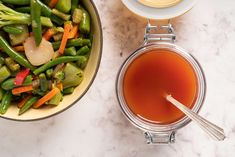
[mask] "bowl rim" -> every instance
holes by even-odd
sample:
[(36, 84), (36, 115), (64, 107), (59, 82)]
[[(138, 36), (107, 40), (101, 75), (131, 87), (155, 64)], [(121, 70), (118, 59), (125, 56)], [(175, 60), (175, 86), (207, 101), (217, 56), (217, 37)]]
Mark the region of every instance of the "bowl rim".
[(33, 122), (43, 120), (57, 115), (67, 110), (71, 107), (75, 105), (87, 92), (90, 88), (94, 81), (97, 75), (100, 65), (102, 56), (103, 46), (103, 36), (102, 25), (99, 13), (97, 8), (93, 0), (90, 0), (92, 6), (97, 16), (98, 26), (99, 24), (100, 38), (100, 45), (98, 61), (95, 71), (95, 72), (91, 80), (88, 85), (84, 91), (80, 96), (79, 98), (78, 98), (73, 102), (69, 105), (63, 109), (47, 116), (33, 119), (20, 119), (5, 117), (0, 115), (0, 118), (13, 121), (20, 122)]

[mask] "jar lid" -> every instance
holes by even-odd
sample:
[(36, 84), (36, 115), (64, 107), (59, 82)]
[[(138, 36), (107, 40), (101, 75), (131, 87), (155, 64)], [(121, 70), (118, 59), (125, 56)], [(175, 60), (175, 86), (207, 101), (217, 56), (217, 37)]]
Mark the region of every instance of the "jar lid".
[(159, 8), (163, 8), (170, 7), (176, 5), (183, 0), (138, 0), (139, 2), (147, 6), (152, 7)]
[(175, 17), (179, 16), (185, 13), (191, 9), (195, 4), (197, 0), (183, 0), (179, 1), (175, 0), (169, 0), (169, 2), (178, 2), (176, 3), (161, 3), (163, 4), (159, 6), (160, 3), (158, 3), (158, 8), (157, 6), (150, 3), (145, 3), (148, 1), (146, 0), (122, 0), (123, 4), (130, 10), (136, 14), (143, 17), (150, 19), (161, 20), (171, 19)]

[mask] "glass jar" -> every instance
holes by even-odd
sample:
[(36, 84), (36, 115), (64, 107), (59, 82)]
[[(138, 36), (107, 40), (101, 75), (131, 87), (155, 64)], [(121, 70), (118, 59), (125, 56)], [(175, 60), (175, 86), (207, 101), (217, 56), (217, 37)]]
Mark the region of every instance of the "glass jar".
[[(116, 86), (116, 91), (118, 100), (122, 111), (126, 118), (135, 126), (140, 129), (144, 131), (145, 138), (148, 144), (166, 144), (175, 142), (175, 134), (177, 130), (183, 127), (189, 123), (190, 119), (185, 116), (180, 119), (179, 120), (169, 124), (156, 124), (145, 121), (134, 114), (129, 108), (125, 100), (123, 93), (123, 81), (125, 73), (129, 65), (139, 56), (151, 50), (165, 49), (176, 53), (181, 56), (185, 59), (190, 63), (194, 70), (197, 77), (198, 88), (196, 101), (194, 103), (192, 110), (197, 113), (200, 109), (202, 107), (205, 96), (206, 90), (206, 83), (203, 71), (200, 65), (196, 59), (190, 54), (182, 48), (174, 44), (175, 38), (174, 30), (171, 24), (165, 25), (159, 27), (153, 26), (149, 23), (146, 27), (145, 35), (144, 40), (144, 44), (129, 56), (122, 65), (117, 77)], [(151, 31), (156, 30), (166, 31), (168, 33), (156, 33)]]

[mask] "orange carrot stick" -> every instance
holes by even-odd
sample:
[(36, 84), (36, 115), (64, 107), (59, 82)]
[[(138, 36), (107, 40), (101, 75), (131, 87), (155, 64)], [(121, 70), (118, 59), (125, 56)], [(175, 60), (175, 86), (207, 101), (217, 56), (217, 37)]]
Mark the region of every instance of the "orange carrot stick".
[(50, 8), (54, 8), (58, 2), (58, 0), (50, 0), (49, 6)]
[(24, 48), (24, 46), (17, 46), (13, 47), (14, 50), (18, 52), (22, 52), (25, 51)]
[(50, 38), (54, 35), (55, 35), (56, 32), (55, 31), (53, 28), (49, 28), (44, 34), (43, 37), (45, 38), (43, 39), (50, 40)]
[(40, 99), (33, 105), (35, 109), (36, 108), (39, 108), (40, 107), (45, 103), (54, 97), (59, 91), (59, 89), (57, 88), (53, 88), (52, 90)]
[(74, 25), (69, 34), (69, 35), (68, 39), (72, 39), (75, 38), (78, 33), (78, 25)]
[(31, 96), (30, 95), (24, 98), (19, 102), (17, 106), (19, 107), (17, 108), (22, 108), (26, 102)]
[(61, 43), (59, 50), (59, 53), (62, 54), (64, 53), (64, 50), (66, 46), (68, 39), (70, 31), (72, 26), (70, 22), (66, 22), (64, 25), (64, 32)]
[(32, 85), (28, 85), (28, 86), (17, 87), (17, 88), (12, 89), (12, 94), (15, 95), (20, 94), (26, 92), (32, 91), (33, 90), (33, 86)]

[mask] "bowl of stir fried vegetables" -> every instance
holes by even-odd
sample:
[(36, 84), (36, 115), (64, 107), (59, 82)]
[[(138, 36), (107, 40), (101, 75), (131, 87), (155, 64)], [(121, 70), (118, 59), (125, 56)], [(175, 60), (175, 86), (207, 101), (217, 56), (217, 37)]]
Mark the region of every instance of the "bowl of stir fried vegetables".
[(94, 1), (78, 0), (1, 0), (0, 3), (0, 117), (13, 120), (26, 121), (38, 120), (53, 116), (65, 110), (74, 104), (84, 95), (91, 85), (97, 72), (101, 58), (102, 48), (102, 34), (101, 25), (98, 13), (93, 2)]

